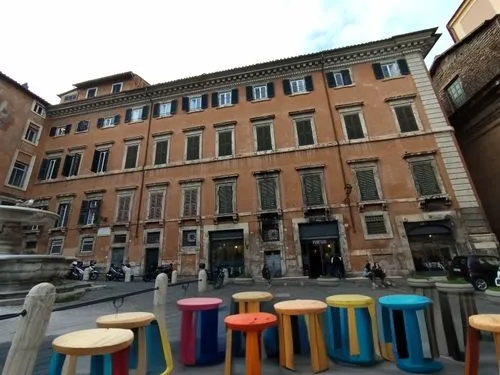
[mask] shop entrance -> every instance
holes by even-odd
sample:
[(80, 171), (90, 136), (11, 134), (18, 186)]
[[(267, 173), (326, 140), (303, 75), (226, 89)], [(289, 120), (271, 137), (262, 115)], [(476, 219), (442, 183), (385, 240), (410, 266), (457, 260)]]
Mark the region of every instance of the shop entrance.
[(221, 265), (227, 268), (230, 278), (237, 277), (245, 273), (244, 266), (244, 237), (243, 230), (222, 230), (220, 231), (213, 231), (209, 232), (209, 266), (212, 271)]

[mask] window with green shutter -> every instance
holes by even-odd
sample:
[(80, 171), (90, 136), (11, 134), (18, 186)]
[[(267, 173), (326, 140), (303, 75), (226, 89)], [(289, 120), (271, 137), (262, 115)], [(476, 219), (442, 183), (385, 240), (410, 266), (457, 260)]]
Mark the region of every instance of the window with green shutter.
[(370, 201), (379, 200), (380, 196), (375, 178), (375, 171), (374, 167), (369, 169), (359, 169), (355, 171), (359, 192), (360, 197), (360, 201)]
[(200, 159), (200, 141), (201, 135), (197, 134), (195, 135), (188, 135), (186, 138), (186, 160), (190, 161), (192, 160), (196, 160)]
[(415, 131), (419, 130), (417, 122), (411, 104), (406, 105), (398, 106), (394, 107), (394, 108), (400, 129), (402, 133)]
[(270, 124), (261, 124), (255, 125), (256, 147), (256, 152), (265, 151), (269, 151), (273, 149), (272, 134), (272, 129)]
[(137, 161), (139, 146), (138, 144), (134, 144), (130, 145), (126, 145), (126, 156), (125, 160), (124, 169), (129, 169), (136, 168), (137, 164)]
[(427, 196), (441, 194), (442, 192), (441, 188), (436, 175), (436, 172), (433, 160), (421, 160), (417, 161), (410, 161), (413, 176), (417, 191), (420, 196)]
[(234, 191), (234, 186), (231, 182), (230, 184), (222, 184), (217, 186), (217, 201), (218, 205), (217, 206), (219, 215), (232, 214), (234, 213), (233, 195)]
[(298, 119), (295, 120), (297, 135), (298, 146), (305, 146), (314, 144), (314, 138), (312, 124), (312, 119)]
[(167, 163), (168, 151), (168, 139), (157, 139), (159, 140), (155, 140), (155, 154), (154, 165), (162, 165)]
[(347, 139), (351, 140), (356, 139), (361, 139), (365, 137), (359, 113), (350, 113), (348, 114), (344, 114), (343, 117), (345, 126), (346, 134)]
[(230, 156), (233, 155), (233, 130), (229, 129), (230, 130), (221, 130), (217, 132), (218, 142), (218, 157)]
[(322, 180), (322, 175), (319, 173), (315, 173), (313, 174), (306, 174), (302, 175), (302, 179), (303, 193), (305, 201), (305, 205), (308, 207), (316, 206), (320, 206), (324, 205), (323, 191)]
[(276, 210), (278, 208), (277, 201), (277, 182), (275, 177), (267, 177), (258, 179), (258, 184), (260, 197), (260, 211)]

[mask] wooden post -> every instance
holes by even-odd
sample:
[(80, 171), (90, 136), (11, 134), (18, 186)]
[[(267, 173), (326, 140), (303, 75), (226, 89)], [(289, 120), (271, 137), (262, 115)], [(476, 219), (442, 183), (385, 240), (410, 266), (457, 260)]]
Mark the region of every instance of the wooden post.
[(171, 278), (171, 282), (172, 284), (176, 284), (177, 282), (178, 276), (178, 272), (177, 270), (173, 270), (172, 273)]
[(173, 363), (174, 363), (167, 329), (165, 308), (167, 300), (168, 277), (165, 273), (161, 273), (156, 277), (155, 287), (158, 288), (154, 293), (154, 299), (153, 303), (154, 307), (154, 314), (157, 321), (160, 333), (163, 350), (167, 367), (165, 371), (161, 374), (170, 374), (174, 367)]
[(198, 292), (201, 293), (206, 292), (207, 290), (207, 273), (205, 269), (201, 269), (199, 272), (198, 279)]
[(27, 312), (25, 316), (19, 318), (15, 335), (11, 345), (3, 368), (2, 375), (32, 375), (40, 346), (45, 337), (46, 329), (48, 325), (56, 296), (56, 289), (51, 283), (40, 283), (32, 288), (26, 296), (23, 308)]

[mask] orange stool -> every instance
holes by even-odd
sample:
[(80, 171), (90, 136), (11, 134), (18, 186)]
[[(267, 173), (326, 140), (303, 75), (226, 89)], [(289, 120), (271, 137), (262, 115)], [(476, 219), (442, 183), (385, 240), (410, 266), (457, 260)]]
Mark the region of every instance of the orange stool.
[(226, 349), (225, 370), (224, 375), (231, 375), (232, 365), (231, 367), (232, 353), (232, 330), (246, 332), (245, 353), (245, 375), (261, 375), (260, 353), (259, 346), (261, 332), (267, 328), (276, 325), (278, 321), (276, 316), (271, 313), (246, 313), (227, 316), (224, 320), (227, 328), (226, 339)]
[(496, 348), (496, 353), (497, 361), (500, 367), (500, 314), (479, 314), (470, 316), (468, 320), (468, 327), (465, 364), (465, 375), (478, 375), (479, 359), (479, 335), (480, 331), (490, 332), (493, 334)]

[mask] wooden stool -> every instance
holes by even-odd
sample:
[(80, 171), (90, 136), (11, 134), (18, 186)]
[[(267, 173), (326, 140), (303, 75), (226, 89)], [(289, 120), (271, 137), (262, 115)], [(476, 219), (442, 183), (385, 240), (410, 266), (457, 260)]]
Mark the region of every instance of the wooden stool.
[(107, 375), (125, 375), (129, 374), (128, 365), (129, 347), (134, 339), (134, 335), (132, 331), (128, 329), (101, 329), (97, 328), (72, 332), (58, 337), (52, 342), (54, 353), (51, 359), (49, 375), (61, 375), (66, 355), (69, 361), (66, 375), (76, 375), (77, 356), (91, 356), (91, 368), (90, 375), (102, 374)]
[(277, 317), (271, 314), (257, 312), (259, 313), (246, 313), (227, 316), (224, 320), (227, 327), (226, 340), (226, 349), (225, 370), (224, 375), (231, 375), (232, 365), (231, 367), (232, 353), (232, 331), (238, 331), (246, 333), (245, 368), (245, 375), (261, 375), (260, 350), (260, 335), (263, 330), (277, 324)]
[(219, 306), (223, 303), (222, 299), (216, 298), (186, 298), (177, 301), (178, 308), (182, 311), (181, 330), (181, 344), (180, 361), (185, 365), (205, 365), (223, 362), (225, 353), (219, 350), (218, 333), (218, 326)]
[(500, 372), (500, 314), (481, 314), (477, 315), (473, 315), (468, 318), (468, 327), (466, 351), (465, 368), (464, 375), (478, 375), (479, 359), (479, 335), (480, 331), (490, 332), (493, 334), (495, 343), (497, 361), (499, 365), (499, 374)]
[(351, 364), (356, 364), (369, 365), (374, 364), (380, 359), (380, 351), (378, 337), (377, 322), (375, 314), (375, 301), (368, 296), (352, 294), (328, 296), (325, 300), (329, 306), (327, 310), (327, 320), (325, 325), (326, 331), (327, 350), (330, 357), (334, 360)]
[(147, 369), (147, 355), (146, 328), (155, 318), (154, 314), (147, 312), (130, 312), (128, 313), (112, 314), (99, 317), (96, 321), (97, 326), (100, 328), (115, 328), (132, 329), (135, 334), (135, 338), (133, 342), (130, 354), (129, 369), (137, 369), (137, 375), (146, 375)]
[(293, 353), (294, 355), (293, 335), (292, 331), (291, 316), (305, 316), (306, 322), (312, 367), (314, 373), (325, 371), (329, 368), (322, 328), (321, 315), (327, 308), (326, 303), (316, 300), (290, 300), (277, 303), (274, 306), (279, 318), (279, 361), (281, 366), (291, 370), (295, 370)]

